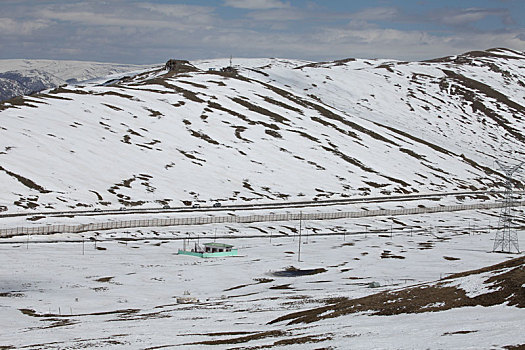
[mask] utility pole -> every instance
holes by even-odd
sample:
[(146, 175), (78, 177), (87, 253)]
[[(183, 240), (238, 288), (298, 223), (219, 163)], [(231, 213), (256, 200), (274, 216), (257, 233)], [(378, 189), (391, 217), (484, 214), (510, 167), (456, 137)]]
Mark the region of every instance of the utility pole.
[(518, 203), (514, 200), (513, 193), (512, 176), (525, 162), (522, 162), (513, 166), (507, 166), (502, 164), (498, 161), (495, 161), (505, 174), (505, 184), (504, 199), (502, 200), (503, 204), (500, 214), (496, 235), (494, 241), (493, 252), (497, 251), (510, 253), (513, 247), (519, 253), (518, 235), (516, 231), (512, 229), (512, 220), (513, 222), (512, 208)]
[(300, 212), (300, 223), (299, 232), (298, 249), (298, 262), (300, 262), (301, 246), (301, 239), (302, 221), (302, 212)]

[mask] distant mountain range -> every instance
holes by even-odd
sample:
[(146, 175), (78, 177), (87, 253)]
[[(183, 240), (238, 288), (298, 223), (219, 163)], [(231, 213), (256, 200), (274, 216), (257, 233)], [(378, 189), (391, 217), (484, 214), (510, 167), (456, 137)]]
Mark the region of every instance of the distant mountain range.
[[(218, 201), (226, 204), (292, 200), (315, 200), (340, 197), (416, 193), (436, 191), (501, 189), (503, 178), (494, 161), (512, 162), (525, 159), (525, 53), (505, 49), (491, 49), (421, 62), (363, 59), (349, 59), (327, 62), (313, 62), (285, 59), (233, 59), (233, 68), (226, 71), (219, 70), (230, 65), (228, 59), (187, 62), (173, 65), (170, 72), (160, 65), (81, 84), (71, 84), (30, 96), (15, 98), (0, 103), (1, 132), (0, 159), (0, 204), (10, 212), (79, 208), (160, 207), (164, 205), (208, 204)], [(86, 72), (87, 66), (56, 63), (56, 71), (37, 75), (43, 81), (74, 79), (84, 80), (101, 74), (102, 68)], [(76, 74), (64, 74), (68, 69)]]
[(51, 60), (26, 60), (19, 59), (15, 60), (0, 60), (0, 101), (6, 100), (13, 97), (32, 94), (47, 89), (60, 86), (68, 83), (72, 84), (109, 75), (143, 68), (144, 66), (107, 63)]

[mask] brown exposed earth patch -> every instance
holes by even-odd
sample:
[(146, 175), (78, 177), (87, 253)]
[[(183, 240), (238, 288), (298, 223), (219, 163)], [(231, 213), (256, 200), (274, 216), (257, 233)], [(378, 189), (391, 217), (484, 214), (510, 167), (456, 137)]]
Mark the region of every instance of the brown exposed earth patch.
[(3, 171), (8, 175), (13, 177), (26, 187), (39, 191), (41, 193), (50, 193), (51, 191), (45, 189), (31, 180), (18, 174), (17, 174), (5, 169), (1, 166), (0, 167), (0, 171)]
[[(480, 269), (451, 275), (441, 280), (396, 290), (383, 292), (356, 299), (344, 299), (319, 308), (289, 314), (278, 318), (270, 322), (269, 324), (286, 321), (290, 324), (315, 322), (321, 320), (360, 312), (364, 312), (370, 315), (383, 315), (381, 316), (441, 311), (455, 308), (473, 306), (482, 306), (486, 307), (504, 304), (521, 308), (525, 308), (525, 257), (521, 257), (498, 264)], [(480, 279), (484, 279), (484, 287), (488, 287), (489, 291), (470, 298), (464, 290), (449, 283), (462, 277), (492, 273), (490, 277), (479, 276)]]
[(243, 343), (254, 340), (258, 340), (267, 338), (272, 337), (280, 337), (285, 335), (286, 333), (282, 331), (278, 330), (273, 330), (271, 331), (261, 332), (248, 335), (240, 337), (225, 339), (210, 340), (192, 343), (184, 344), (182, 345), (217, 345), (232, 344)]

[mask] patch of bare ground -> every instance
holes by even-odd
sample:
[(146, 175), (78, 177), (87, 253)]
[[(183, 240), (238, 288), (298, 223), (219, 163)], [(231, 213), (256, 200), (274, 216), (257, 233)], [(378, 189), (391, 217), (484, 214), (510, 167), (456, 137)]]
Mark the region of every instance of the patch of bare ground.
[(62, 319), (50, 318), (44, 320), (50, 323), (45, 326), (41, 327), (41, 329), (47, 329), (60, 327), (73, 325), (79, 323), (78, 321), (74, 321), (70, 319), (64, 318)]
[(8, 175), (15, 178), (17, 180), (22, 184), (27, 187), (31, 189), (39, 191), (41, 193), (50, 193), (51, 191), (45, 189), (31, 180), (27, 178), (15, 173), (5, 169), (1, 166), (0, 167), (0, 171), (3, 171)]
[(102, 201), (103, 199), (103, 198), (98, 192), (93, 190), (90, 190), (88, 191), (93, 193), (97, 196), (97, 200)]
[[(181, 154), (188, 158), (193, 160), (202, 162), (206, 162), (206, 160), (205, 159), (201, 159), (197, 157), (192, 154), (179, 149), (177, 149)], [(196, 163), (197, 164), (201, 165), (202, 164)]]
[(472, 58), (497, 58), (514, 59), (512, 60), (520, 59), (519, 57), (502, 54), (498, 54), (498, 51), (507, 51), (512, 52), (518, 55), (522, 55), (522, 53), (508, 49), (502, 49), (495, 48), (482, 51), (471, 51), (461, 55), (455, 56), (449, 56), (438, 58), (425, 60), (421, 62), (434, 63), (445, 63), (450, 62), (458, 64), (472, 63)]
[(275, 138), (280, 138), (278, 139), (282, 138), (281, 134), (278, 132), (274, 130), (268, 129), (267, 130), (266, 128), (265, 133)]
[(466, 330), (461, 330), (463, 331), (447, 332), (443, 333), (442, 336), (450, 335), (461, 334), (466, 334), (478, 332), (477, 330), (470, 331)]
[(431, 241), (427, 241), (429, 242), (419, 242), (418, 245), (420, 250), (431, 249), (434, 247), (434, 243)]
[(115, 277), (111, 276), (109, 277), (102, 277), (95, 280), (97, 282), (103, 282), (101, 283), (108, 282), (109, 282)]
[[(45, 104), (44, 102), (33, 99), (27, 98), (22, 97), (24, 96), (17, 96), (19, 97), (14, 97), (10, 99), (0, 102), (0, 111), (5, 110), (9, 108), (17, 108), (22, 106), (34, 108), (37, 108), (38, 106), (34, 104), (29, 103), (29, 102), (36, 103)], [(39, 97), (35, 95), (30, 97)]]
[(18, 297), (22, 297), (26, 296), (22, 293), (12, 292), (2, 292), (1, 294), (0, 292), (0, 297), (11, 297), (9, 298)]
[(333, 147), (331, 148), (326, 146), (322, 146), (323, 149), (332, 153), (337, 156), (341, 158), (345, 161), (361, 169), (366, 172), (373, 173), (378, 173), (374, 170), (366, 166), (358, 160), (352, 157), (351, 157), (337, 149), (335, 145), (330, 145)]
[(380, 188), (385, 187), (390, 185), (388, 184), (382, 184), (376, 183), (372, 181), (367, 181), (363, 180), (364, 183), (372, 187), (376, 188)]
[[(194, 92), (180, 87), (175, 85), (169, 84), (165, 79), (161, 78), (155, 78), (153, 79), (149, 79), (144, 81), (140, 83), (132, 84), (133, 85), (141, 86), (146, 85), (160, 85), (176, 93), (183, 95), (187, 99), (195, 102), (202, 103), (206, 101), (197, 96), (199, 94)], [(155, 92), (164, 93), (161, 91), (157, 91)], [(170, 91), (166, 91), (165, 93), (170, 93)]]
[(230, 127), (235, 128), (235, 135), (238, 139), (248, 143), (252, 143), (252, 141), (242, 137), (241, 134), (243, 132), (248, 128), (244, 126), (239, 126), (233, 125)]
[[(55, 348), (53, 349), (64, 348), (74, 349), (87, 348), (104, 348), (105, 345), (124, 345), (124, 343), (115, 339), (128, 336), (128, 334), (115, 334), (108, 337), (102, 338), (74, 339), (75, 346), (67, 345), (62, 342), (56, 341), (43, 343), (39, 343), (26, 345), (17, 349), (25, 348), (34, 349), (48, 349)], [(5, 347), (5, 349), (14, 349), (14, 347)], [(2, 349), (1, 345), (0, 349)]]
[(194, 87), (196, 87), (201, 89), (205, 89), (209, 88), (205, 85), (197, 83), (184, 80), (178, 80), (178, 82), (190, 85)]
[(518, 344), (516, 345), (511, 345), (503, 346), (504, 349), (511, 350), (525, 350), (525, 344)]
[(292, 69), (312, 68), (323, 68), (323, 67), (332, 65), (335, 66), (340, 66), (345, 64), (349, 62), (352, 62), (356, 60), (355, 58), (347, 58), (345, 59), (336, 60), (332, 61), (328, 61), (316, 62), (303, 65), (294, 68)]
[(277, 130), (279, 130), (279, 128), (276, 124), (264, 122), (262, 121), (255, 121), (251, 120), (245, 116), (237, 112), (224, 107), (219, 104), (218, 103), (209, 101), (208, 104), (208, 108), (212, 109), (216, 109), (227, 113), (230, 115), (234, 116), (244, 121), (250, 125), (258, 125), (256, 124), (262, 125), (270, 129)]
[(70, 317), (87, 316), (91, 316), (110, 315), (114, 314), (123, 315), (127, 315), (134, 314), (140, 311), (140, 309), (123, 309), (108, 311), (104, 311), (89, 313), (69, 314), (65, 315), (49, 313), (39, 313), (32, 309), (19, 309), (19, 311), (25, 315), (38, 318), (47, 318), (51, 317), (56, 318)]
[(311, 117), (311, 120), (327, 127), (330, 127), (343, 134), (347, 136), (349, 136), (356, 139), (356, 140), (360, 140), (362, 139), (357, 136), (357, 134), (349, 130), (345, 130), (339, 127), (333, 123), (331, 123), (321, 118), (315, 117)]
[(394, 255), (388, 250), (384, 250), (381, 255), (381, 257), (382, 259), (387, 258), (401, 259), (405, 259), (405, 257), (403, 256), (398, 255)]
[(49, 94), (37, 94), (35, 95), (31, 95), (31, 97), (38, 98), (50, 99), (67, 100), (73, 100), (73, 99), (60, 96), (57, 96)]
[(498, 173), (496, 172), (489, 167), (485, 166), (479, 164), (473, 160), (470, 159), (463, 154), (461, 154), (461, 158), (468, 164), (475, 168), (483, 170), (487, 175), (490, 175)]
[(226, 84), (224, 82), (220, 81), (208, 80), (209, 83), (213, 83), (218, 85), (219, 86), (226, 86)]
[(327, 341), (332, 339), (333, 337), (331, 335), (327, 334), (322, 334), (324, 335), (314, 335), (298, 337), (284, 339), (274, 342), (270, 347), (274, 346), (291, 345), (298, 344), (317, 343)]
[(163, 115), (161, 112), (145, 107), (145, 109), (149, 112), (150, 112), (149, 116), (152, 117), (158, 117), (160, 120), (160, 116), (164, 116)]
[(113, 91), (104, 91), (106, 92), (99, 93), (95, 93), (95, 95), (100, 96), (115, 96), (125, 98), (131, 100), (137, 101), (141, 101), (141, 100), (131, 95), (121, 93)]
[(293, 94), (288, 91), (287, 90), (281, 89), (270, 84), (262, 82), (259, 81), (258, 83), (277, 94), (301, 106), (305, 107), (309, 107), (308, 102), (301, 98)]
[(382, 64), (380, 65), (379, 65), (375, 67), (376, 69), (379, 68), (383, 68), (392, 73), (396, 73), (395, 72), (392, 68), (392, 64)]
[(200, 131), (191, 130), (191, 128), (189, 131), (192, 136), (198, 138), (199, 138), (211, 144), (218, 145), (219, 145), (219, 142), (213, 139), (209, 136)]
[(301, 115), (303, 115), (304, 114), (302, 110), (298, 108), (294, 107), (279, 101), (273, 99), (267, 96), (257, 95), (262, 98), (267, 102), (281, 107), (292, 111)]
[(30, 221), (37, 221), (45, 218), (47, 217), (43, 216), (35, 215), (37, 216), (28, 217), (27, 220)]
[(451, 261), (460, 260), (460, 258), (445, 256), (442, 257), (446, 260), (447, 260)]
[(411, 150), (404, 148), (399, 148), (400, 151), (409, 155), (419, 160), (423, 160), (427, 158), (423, 155), (418, 154), (415, 152)]
[(389, 126), (375, 122), (373, 123), (377, 125), (393, 132), (409, 139), (415, 141), (419, 143), (427, 146), (433, 149), (434, 150), (447, 155), (454, 155), (453, 153), (435, 144), (431, 143), (427, 141), (414, 136), (413, 135), (408, 133)]
[(181, 344), (184, 345), (219, 345), (232, 344), (245, 343), (254, 340), (259, 340), (269, 338), (281, 337), (286, 335), (288, 333), (278, 330), (270, 330), (272, 331), (259, 332), (252, 334), (239, 337), (224, 339), (209, 340), (191, 343)]
[[(386, 291), (356, 299), (346, 299), (334, 302), (322, 307), (304, 311), (292, 313), (273, 320), (269, 324), (286, 321), (290, 324), (303, 323), (309, 323), (345, 315), (362, 312), (372, 315), (380, 315), (384, 316), (417, 313), (442, 311), (460, 307), (505, 305), (525, 308), (525, 257), (520, 257), (505, 262), (476, 270), (451, 275), (441, 280), (390, 291)], [(489, 291), (470, 298), (463, 289), (450, 284), (461, 277), (477, 275)], [(480, 276), (486, 273), (491, 273), (489, 277)]]
[(109, 108), (116, 111), (122, 111), (122, 109), (116, 106), (104, 103), (101, 104), (104, 105)]
[(59, 87), (49, 91), (50, 94), (69, 93), (71, 94), (88, 95), (92, 93), (84, 90), (76, 89), (69, 89), (63, 86), (62, 86), (60, 87)]
[(273, 290), (286, 289), (294, 289), (291, 286), (291, 284), (284, 284), (282, 285), (278, 285), (270, 287), (269, 289)]
[[(333, 334), (329, 333), (329, 334), (318, 335), (302, 336), (284, 339), (276, 341), (271, 344), (254, 346), (245, 347), (239, 348), (231, 348), (231, 350), (250, 350), (269, 349), (273, 348), (277, 346), (282, 346), (298, 344), (318, 343), (326, 341), (333, 339)], [(333, 348), (329, 347), (327, 348), (316, 348), (316, 350), (329, 350)]]
[(225, 289), (224, 291), (229, 291), (239, 289), (246, 287), (263, 283), (269, 283), (273, 281), (273, 279), (263, 278), (257, 278), (253, 280), (257, 282), (255, 283), (253, 283), (240, 285)]
[(287, 131), (293, 132), (298, 134), (303, 137), (309, 140), (314, 142), (319, 143), (319, 139), (316, 138), (312, 136), (311, 135), (299, 130), (288, 129)]
[(272, 272), (273, 277), (274, 276), (281, 277), (296, 277), (309, 275), (313, 275), (321, 273), (328, 271), (327, 270), (323, 268), (307, 269), (299, 269), (293, 266), (290, 266), (281, 271), (276, 271)]
[(278, 114), (268, 110), (264, 108), (253, 104), (241, 98), (240, 98), (234, 97), (236, 98), (231, 98), (231, 100), (241, 105), (249, 110), (257, 113), (263, 115), (270, 117), (273, 121), (284, 124), (284, 125), (288, 125), (289, 119), (286, 118)]

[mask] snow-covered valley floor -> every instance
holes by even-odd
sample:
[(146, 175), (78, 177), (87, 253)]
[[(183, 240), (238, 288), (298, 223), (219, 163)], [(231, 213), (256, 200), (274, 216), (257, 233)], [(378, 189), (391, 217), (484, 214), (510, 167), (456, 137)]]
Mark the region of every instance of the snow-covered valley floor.
[[(0, 335), (0, 348), (182, 348), (255, 349), (266, 348), (315, 349), (322, 348), (351, 349), (370, 348), (389, 349), (498, 348), (525, 343), (523, 329), (524, 309), (505, 305), (465, 307), (443, 311), (389, 316), (374, 316), (357, 313), (306, 324), (268, 323), (289, 313), (320, 307), (340, 297), (357, 298), (383, 291), (397, 289), (443, 278), (453, 273), (482, 268), (521, 255), (491, 253), (494, 232), (473, 234), (467, 231), (437, 231), (412, 235), (406, 230), (388, 234), (305, 236), (304, 227), (328, 231), (336, 227), (353, 227), (347, 219), (304, 223), (301, 250), (301, 261), (298, 263), (298, 236), (291, 234), (287, 236), (245, 239), (239, 236), (256, 229), (238, 224), (238, 237), (219, 241), (234, 244), (239, 250), (239, 256), (201, 259), (176, 254), (183, 241), (170, 239), (176, 236), (170, 228), (157, 229), (145, 235), (129, 232), (136, 241), (124, 241), (122, 232), (116, 232), (114, 240), (89, 241), (70, 243), (48, 243), (29, 240), (30, 244), (3, 241), (0, 245), (0, 312), (3, 320)], [(405, 217), (403, 221), (438, 225), (440, 221), (464, 227), (471, 222), (487, 222), (497, 211), (474, 211)], [(318, 269), (314, 275), (283, 277), (274, 274), (291, 266), (301, 269)], [(460, 287), (473, 293), (484, 288), (471, 278)], [(374, 227), (384, 226), (379, 217), (358, 221)], [(187, 228), (179, 237), (193, 230), (213, 232), (214, 227)], [(208, 234), (200, 243), (213, 241), (213, 234)], [(379, 282), (380, 288), (369, 288), (370, 282)], [(296, 228), (297, 222), (278, 224)], [(521, 242), (525, 241), (524, 232), (519, 232)], [(115, 235), (106, 232), (105, 239)]]

